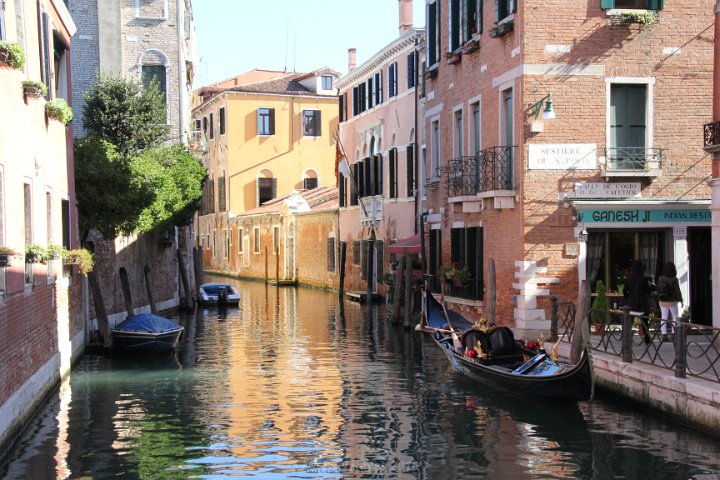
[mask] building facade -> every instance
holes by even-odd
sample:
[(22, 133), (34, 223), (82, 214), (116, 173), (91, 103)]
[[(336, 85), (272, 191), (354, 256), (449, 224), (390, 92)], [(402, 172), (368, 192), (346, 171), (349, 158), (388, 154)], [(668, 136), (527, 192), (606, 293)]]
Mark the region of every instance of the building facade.
[[(335, 82), (338, 74), (327, 68), (308, 73), (292, 73), (255, 70), (226, 81), (201, 88), (197, 94), (198, 104), (193, 111), (195, 133), (192, 147), (209, 172), (196, 231), (198, 246), (203, 248), (205, 265), (208, 270), (236, 275), (264, 278), (263, 274), (245, 268), (244, 263), (233, 264), (224, 253), (229, 241), (236, 241), (225, 226), (231, 219), (293, 192), (335, 186), (335, 139), (338, 115)], [(283, 266), (282, 280), (297, 280), (297, 272), (293, 262)], [(244, 231), (245, 239), (239, 242), (249, 241), (252, 231)]]
[(710, 167), (696, 133), (709, 119), (712, 85), (712, 1), (612, 0), (584, 0), (571, 6), (537, 0), (499, 0), (495, 2), (439, 0), (427, 2), (427, 41), (424, 61), (425, 91), (421, 100), (424, 122), (430, 272), (437, 274), (450, 263), (469, 266), (476, 285), (450, 292), (449, 298), (479, 317), (487, 308), (490, 262), (495, 266), (497, 322), (524, 328), (548, 328), (551, 296), (575, 302), (581, 282), (603, 280), (615, 302), (621, 303), (624, 282), (631, 260), (642, 260), (648, 275), (656, 278), (666, 260), (676, 264), (686, 307), (690, 305), (693, 322), (711, 324), (710, 249)]
[[(83, 127), (84, 93), (90, 91), (101, 75), (109, 75), (147, 84), (155, 80), (167, 106), (167, 122), (170, 128), (167, 144), (182, 143), (189, 144), (192, 82), (197, 61), (191, 0), (154, 1), (150, 0), (68, 0), (68, 10), (77, 20), (76, 51), (73, 57), (74, 72), (72, 94), (76, 112), (75, 122), (75, 137), (81, 137), (85, 134)], [(150, 310), (150, 298), (147, 292), (145, 270), (150, 268), (151, 278), (173, 279), (169, 281), (154, 281), (151, 287), (158, 310), (164, 310), (179, 307), (183, 296), (190, 303), (191, 292), (182, 290), (177, 255), (178, 248), (191, 285), (194, 281), (191, 250), (193, 245), (192, 228), (176, 228), (171, 232), (119, 238), (113, 241), (107, 241), (94, 234), (86, 240), (93, 241), (97, 260), (97, 272), (105, 305), (111, 326), (126, 317), (125, 301), (120, 286), (119, 271), (124, 268), (128, 275), (133, 308), (138, 312)], [(94, 322), (91, 329), (98, 329)]]
[(372, 291), (384, 288), (381, 284), (384, 273), (391, 271), (392, 258), (386, 247), (398, 240), (409, 238), (418, 232), (417, 209), (418, 164), (416, 107), (417, 103), (418, 64), (417, 47), (423, 41), (424, 31), (412, 27), (412, 1), (398, 1), (400, 24), (399, 36), (361, 65), (355, 66), (356, 49), (349, 49), (349, 72), (338, 81), (340, 100), (340, 120), (339, 133), (341, 152), (345, 159), (341, 162), (338, 174), (340, 201), (340, 223), (341, 241), (347, 245), (346, 282), (347, 290), (367, 290), (369, 272), (368, 259), (373, 258)]
[[(3, 256), (0, 268), (0, 360), (3, 366), (0, 373), (0, 452), (4, 451), (48, 394), (69, 373), (72, 360), (82, 352), (86, 339), (85, 330), (86, 318), (84, 281), (77, 269), (55, 258), (45, 263), (25, 263), (26, 243), (46, 247), (52, 244), (71, 249), (78, 248), (77, 213), (75, 206), (72, 147), (72, 124), (66, 124), (46, 114), (45, 107), (49, 100), (63, 99), (71, 105), (71, 40), (76, 27), (63, 1), (52, 0), (3, 2), (0, 12), (0, 40), (12, 42), (24, 53), (25, 62), (0, 61), (0, 176), (0, 246), (13, 250), (15, 254)], [(46, 95), (24, 92), (23, 81), (42, 81), (48, 88)]]

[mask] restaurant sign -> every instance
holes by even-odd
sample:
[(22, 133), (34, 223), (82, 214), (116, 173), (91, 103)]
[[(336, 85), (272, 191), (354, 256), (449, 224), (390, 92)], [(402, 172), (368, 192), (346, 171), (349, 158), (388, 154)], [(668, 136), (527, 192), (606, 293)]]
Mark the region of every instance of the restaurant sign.
[(528, 149), (528, 168), (533, 169), (556, 170), (567, 170), (586, 169), (593, 170), (597, 168), (597, 144), (529, 144)]
[(697, 210), (658, 210), (636, 209), (609, 209), (607, 210), (578, 210), (578, 224), (605, 223), (711, 223), (711, 212), (709, 209)]

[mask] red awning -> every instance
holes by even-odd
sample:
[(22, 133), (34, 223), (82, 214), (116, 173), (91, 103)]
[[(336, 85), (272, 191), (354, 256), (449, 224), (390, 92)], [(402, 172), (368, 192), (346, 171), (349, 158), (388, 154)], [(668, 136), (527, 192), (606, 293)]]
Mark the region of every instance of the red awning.
[(419, 233), (407, 238), (399, 240), (395, 243), (387, 247), (389, 254), (420, 254), (422, 250), (421, 249), (421, 234)]

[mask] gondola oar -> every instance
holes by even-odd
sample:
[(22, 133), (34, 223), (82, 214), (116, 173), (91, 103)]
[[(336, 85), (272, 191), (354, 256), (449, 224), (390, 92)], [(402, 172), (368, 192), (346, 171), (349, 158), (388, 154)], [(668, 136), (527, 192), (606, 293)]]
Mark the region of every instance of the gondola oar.
[(444, 294), (441, 298), (442, 301), (440, 303), (443, 309), (444, 315), (447, 322), (449, 330), (450, 330), (453, 341), (453, 345), (457, 352), (460, 353), (462, 352), (462, 344), (450, 321), (450, 319), (445, 306)]

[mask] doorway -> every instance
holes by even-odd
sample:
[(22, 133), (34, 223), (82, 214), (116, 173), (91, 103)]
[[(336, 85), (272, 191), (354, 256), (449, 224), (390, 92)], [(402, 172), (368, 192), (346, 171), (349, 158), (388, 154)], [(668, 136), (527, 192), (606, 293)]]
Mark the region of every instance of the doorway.
[(691, 308), (691, 322), (696, 324), (712, 326), (712, 274), (711, 269), (712, 261), (711, 238), (711, 228), (707, 227), (688, 228), (689, 283), (689, 304)]

